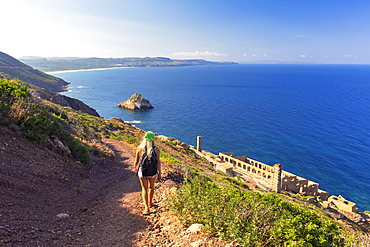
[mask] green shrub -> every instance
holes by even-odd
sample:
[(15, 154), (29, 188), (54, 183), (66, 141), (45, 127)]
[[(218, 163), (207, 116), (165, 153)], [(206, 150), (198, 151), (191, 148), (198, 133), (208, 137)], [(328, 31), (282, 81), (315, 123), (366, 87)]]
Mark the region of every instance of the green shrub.
[(10, 107), (4, 102), (0, 100), (0, 117), (6, 117), (10, 114), (8, 114), (10, 109)]
[(31, 116), (23, 125), (22, 129), (26, 137), (32, 141), (36, 143), (45, 143), (48, 138), (52, 135), (57, 136), (70, 150), (74, 158), (86, 164), (90, 162), (89, 150), (77, 140), (71, 136), (71, 134), (66, 131), (61, 123), (62, 121), (46, 112), (39, 110), (41, 111)]
[(126, 142), (126, 143), (139, 145), (140, 141), (140, 139), (136, 136), (128, 131), (118, 131), (114, 134), (110, 134), (109, 137), (111, 139), (113, 139)]
[(26, 137), (30, 139), (32, 141), (36, 143), (45, 143), (46, 139), (51, 135), (59, 128), (61, 128), (61, 125), (57, 122), (52, 120), (47, 114), (43, 113), (39, 113), (32, 115), (24, 124), (22, 128)]
[(19, 81), (13, 81), (11, 82), (5, 79), (0, 79), (0, 100), (3, 101), (12, 101), (13, 99), (17, 100), (18, 99), (24, 98), (28, 96), (28, 91), (26, 86), (21, 85)]
[(160, 155), (161, 161), (166, 163), (169, 164), (173, 165), (174, 164), (181, 164), (182, 162), (180, 160), (176, 158), (171, 154), (162, 150), (161, 149)]
[[(11, 81), (0, 79), (0, 117), (4, 117), (5, 120), (0, 122), (8, 123), (10, 121), (5, 121), (7, 117), (8, 117), (22, 127), (21, 128), (25, 136), (30, 140), (36, 143), (45, 143), (48, 138), (53, 135), (57, 136), (70, 150), (74, 158), (84, 163), (90, 163), (90, 156), (88, 148), (83, 145), (68, 132), (65, 128), (68, 117), (67, 113), (57, 106), (53, 107), (47, 107), (29, 103), (26, 99), (28, 96), (28, 89), (18, 81)], [(94, 129), (94, 124), (98, 125), (85, 116), (86, 120), (81, 112), (81, 119), (85, 120), (85, 121), (80, 121)]]
[(329, 219), (322, 219), (311, 211), (302, 209), (295, 205), (283, 200), (272, 194), (263, 195), (257, 192), (249, 191), (243, 191), (233, 188), (224, 188), (217, 186), (212, 182), (207, 179), (197, 178), (186, 182), (169, 201), (170, 208), (176, 213), (181, 220), (187, 224), (198, 223), (204, 224), (210, 235), (218, 235), (224, 239), (232, 241), (237, 240), (240, 246), (346, 246), (344, 239), (340, 234), (340, 230), (334, 222)]
[(80, 143), (78, 140), (75, 139), (74, 138), (68, 146), (71, 151), (73, 157), (83, 163), (88, 164), (90, 163), (90, 156), (88, 148)]
[(230, 183), (232, 185), (234, 185), (240, 188), (246, 189), (250, 189), (249, 188), (244, 182), (236, 180), (236, 179), (228, 177), (223, 178)]
[(1, 116), (6, 117), (8, 117), (11, 109), (11, 105), (19, 100), (27, 97), (28, 96), (28, 92), (27, 87), (26, 87), (22, 85), (17, 81), (12, 81), (12, 82), (5, 79), (0, 79), (0, 118)]

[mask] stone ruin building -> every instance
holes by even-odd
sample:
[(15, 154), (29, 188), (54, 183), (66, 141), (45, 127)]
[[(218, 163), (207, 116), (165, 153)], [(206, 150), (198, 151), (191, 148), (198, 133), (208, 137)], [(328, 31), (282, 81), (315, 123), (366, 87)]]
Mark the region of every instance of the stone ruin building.
[(318, 200), (324, 208), (330, 208), (334, 209), (348, 218), (357, 222), (362, 219), (358, 211), (355, 203), (346, 200), (341, 196), (329, 196), (329, 193), (323, 190), (319, 189), (319, 184), (291, 173), (282, 170), (282, 166), (278, 164), (271, 166), (244, 156), (236, 156), (231, 152), (219, 153), (219, 162), (216, 163), (216, 169), (227, 173), (232, 176), (245, 176), (250, 177), (257, 182), (258, 186), (264, 189), (276, 192), (287, 191), (299, 194), (305, 196), (311, 196)]

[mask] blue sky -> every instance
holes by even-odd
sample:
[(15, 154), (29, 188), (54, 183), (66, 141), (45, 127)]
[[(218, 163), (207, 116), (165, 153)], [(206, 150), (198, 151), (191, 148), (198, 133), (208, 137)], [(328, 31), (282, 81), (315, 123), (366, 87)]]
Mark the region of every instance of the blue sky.
[(130, 57), (161, 56), (180, 59), (201, 58), (214, 61), (231, 61), (242, 62), (266, 60), (299, 61), (333, 63), (370, 63), (370, 1), (360, 0), (349, 1), (335, 0), (184, 0), (20, 0), (0, 0), (1, 18), (0, 29), (3, 35), (0, 41), (0, 51), (16, 57), (28, 56), (61, 57)]

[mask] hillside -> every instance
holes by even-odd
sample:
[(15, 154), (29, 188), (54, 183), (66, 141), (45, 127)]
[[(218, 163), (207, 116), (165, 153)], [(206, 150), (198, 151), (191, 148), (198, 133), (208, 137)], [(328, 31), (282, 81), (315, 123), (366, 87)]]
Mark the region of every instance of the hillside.
[[(40, 71), (36, 70), (29, 66), (10, 56), (0, 52), (0, 78), (11, 80), (15, 80), (19, 79), (28, 87), (30, 92), (35, 98), (39, 98), (53, 102), (62, 106), (65, 106), (99, 117), (99, 115), (97, 111), (79, 100), (63, 95), (53, 92), (53, 90), (62, 91), (67, 83), (63, 80), (59, 78), (46, 74)], [(41, 74), (44, 78), (38, 77), (38, 74)], [(50, 81), (50, 77), (54, 81), (52, 82)], [(53, 83), (58, 82), (57, 86)], [(28, 73), (25, 76), (25, 70)], [(12, 74), (7, 74), (6, 72), (10, 72)]]
[(151, 57), (139, 58), (79, 58), (57, 57), (53, 58), (33, 57), (24, 57), (19, 59), (20, 60), (34, 67), (43, 71), (59, 71), (66, 70), (89, 69), (103, 68), (124, 67), (156, 67), (167, 66), (165, 67), (174, 66), (189, 66), (212, 65), (221, 65), (236, 64), (231, 62), (213, 62), (200, 59), (196, 60), (176, 60), (168, 58), (159, 57), (149, 58)]
[[(133, 169), (133, 161), (136, 147), (145, 132), (118, 119), (103, 119), (46, 101), (34, 99), (25, 85), (18, 81), (0, 79), (0, 183), (2, 187), (0, 206), (0, 244), (7, 246), (174, 246), (225, 246), (235, 240), (239, 246), (349, 246), (359, 240), (365, 247), (369, 242), (364, 233), (369, 231), (369, 224), (365, 222), (356, 224), (341, 217), (332, 218), (330, 213), (320, 208), (318, 203), (307, 201), (287, 195), (263, 191), (215, 170), (211, 162), (199, 155), (187, 145), (172, 138), (157, 136), (156, 145), (160, 147), (164, 170), (163, 179), (156, 184), (155, 208), (147, 218), (141, 215), (140, 185)], [(205, 228), (198, 235), (185, 230), (194, 223), (201, 223)]]
[(9, 75), (13, 77), (19, 78), (21, 80), (29, 83), (36, 86), (47, 89), (48, 91), (55, 92), (65, 91), (66, 87), (68, 83), (62, 79), (47, 74), (21, 62), (18, 60), (0, 51), (0, 71)]

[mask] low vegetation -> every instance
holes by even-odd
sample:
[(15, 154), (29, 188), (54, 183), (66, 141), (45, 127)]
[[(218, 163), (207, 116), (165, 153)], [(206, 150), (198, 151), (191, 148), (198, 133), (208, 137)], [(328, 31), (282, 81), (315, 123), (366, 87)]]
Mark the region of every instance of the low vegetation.
[(0, 104), (2, 124), (13, 124), (17, 125), (27, 138), (36, 143), (45, 143), (50, 136), (57, 136), (70, 150), (74, 158), (84, 163), (89, 163), (90, 159), (88, 149), (76, 139), (64, 128), (62, 119), (56, 117), (44, 107), (32, 102), (30, 94), (28, 92), (28, 88), (19, 81), (16, 80), (10, 81), (4, 79), (0, 79)]
[(232, 241), (236, 240), (240, 246), (350, 246), (349, 242), (342, 234), (342, 230), (337, 223), (328, 218), (322, 217), (309, 210), (303, 209), (296, 205), (288, 202), (271, 193), (263, 194), (258, 192), (228, 187), (224, 187), (218, 186), (207, 177), (201, 176), (187, 181), (181, 187), (172, 197), (169, 204), (183, 222), (188, 225), (195, 223), (200, 223), (204, 225), (210, 235), (214, 235), (219, 236), (224, 239)]

